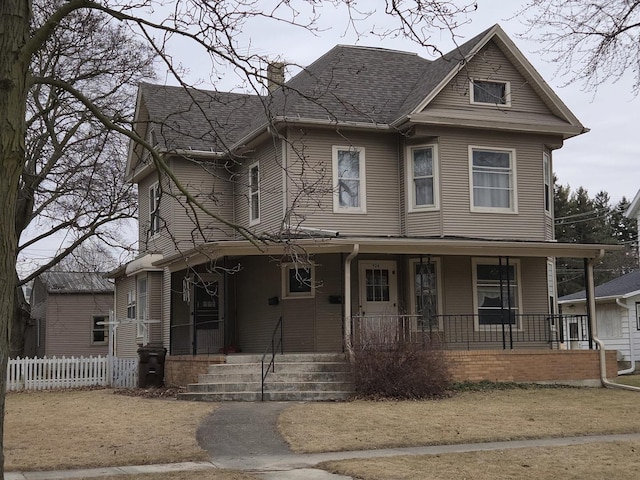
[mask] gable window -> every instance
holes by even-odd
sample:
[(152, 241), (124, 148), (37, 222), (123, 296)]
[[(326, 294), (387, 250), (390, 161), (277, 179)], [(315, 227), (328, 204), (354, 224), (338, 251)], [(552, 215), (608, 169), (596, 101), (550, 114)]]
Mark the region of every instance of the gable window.
[(149, 187), (149, 227), (151, 236), (158, 234), (160, 231), (160, 214), (159, 210), (160, 196), (160, 190), (159, 185), (160, 184), (156, 183)]
[(409, 198), (410, 211), (437, 207), (437, 177), (436, 150), (436, 146), (418, 146), (409, 149), (407, 169), (409, 185), (410, 199)]
[(139, 339), (144, 336), (146, 325), (142, 322), (147, 320), (147, 280), (146, 275), (142, 277), (138, 278), (137, 282), (138, 314), (136, 326), (136, 335)]
[(282, 264), (282, 298), (311, 298), (315, 296), (315, 283), (314, 278), (315, 270), (313, 265), (297, 265), (292, 263)]
[(551, 162), (550, 155), (546, 153), (543, 153), (543, 159), (544, 181), (544, 192), (545, 212), (551, 215), (552, 209), (552, 183)]
[(347, 213), (366, 213), (365, 163), (365, 152), (363, 147), (343, 147), (333, 146), (333, 161), (334, 199), (334, 212)]
[(135, 288), (127, 292), (127, 319), (136, 319), (136, 293)]
[(520, 282), (519, 261), (510, 259), (509, 264), (481, 259), (473, 259), (473, 266), (475, 299), (475, 306), (477, 315), (476, 326), (481, 329), (495, 326), (510, 325), (518, 329), (518, 314), (521, 309), (519, 288)]
[(92, 337), (91, 344), (96, 345), (102, 345), (107, 343), (107, 325), (104, 323), (109, 321), (108, 316), (104, 315), (94, 315), (92, 318)]
[(441, 320), (438, 316), (441, 301), (439, 297), (440, 293), (439, 263), (439, 259), (411, 259), (410, 266), (411, 277), (410, 281), (413, 294), (411, 298), (411, 306), (412, 312), (416, 317), (415, 328), (420, 331), (424, 330), (441, 329)]
[(249, 167), (249, 224), (252, 225), (260, 223), (260, 186), (259, 163), (256, 162)]
[(470, 98), (471, 104), (490, 105), (510, 106), (510, 86), (509, 82), (499, 81), (493, 81), (472, 79), (470, 89)]
[(517, 212), (516, 199), (515, 151), (513, 150), (478, 147), (469, 147), (470, 155), (470, 172), (471, 176), (470, 183), (472, 187), (471, 195), (472, 199), (471, 211), (500, 211)]

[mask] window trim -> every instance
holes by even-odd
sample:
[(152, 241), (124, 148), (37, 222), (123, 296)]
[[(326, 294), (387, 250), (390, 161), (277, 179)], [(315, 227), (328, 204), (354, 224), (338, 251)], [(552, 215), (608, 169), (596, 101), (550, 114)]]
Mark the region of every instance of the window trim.
[[(290, 299), (315, 298), (316, 282), (315, 265), (314, 264), (306, 265), (300, 265), (293, 262), (290, 262), (281, 264), (281, 295), (283, 299)], [(290, 287), (289, 279), (290, 271), (295, 269), (309, 269), (311, 277), (310, 279), (311, 283), (309, 292), (291, 292), (289, 287)]]
[(93, 314), (91, 317), (91, 340), (90, 344), (97, 346), (103, 346), (108, 344), (108, 336), (109, 338), (108, 329), (108, 325), (101, 325), (104, 336), (104, 341), (94, 341), (94, 333), (99, 330), (96, 327), (96, 319), (104, 319), (101, 321), (109, 321), (109, 314)]
[[(366, 214), (366, 165), (365, 148), (356, 146), (338, 146), (334, 145), (332, 148), (332, 164), (333, 186), (333, 213)], [(340, 206), (339, 190), (338, 185), (340, 179), (338, 173), (338, 151), (357, 151), (359, 155), (359, 207), (346, 207)]]
[[(134, 320), (137, 318), (137, 283), (134, 288), (127, 291), (127, 303), (126, 318)], [(133, 315), (129, 314), (133, 313)]]
[[(510, 82), (505, 80), (500, 80), (485, 78), (471, 78), (469, 81), (469, 94), (470, 104), (480, 106), (498, 107), (502, 107), (511, 108), (511, 93)], [(476, 101), (475, 98), (474, 88), (475, 82), (482, 82), (500, 84), (505, 84), (505, 93), (504, 97), (505, 103), (490, 102), (486, 102)]]
[[(249, 225), (252, 226), (260, 224), (261, 218), (260, 210), (261, 212), (261, 185), (259, 161), (256, 161), (248, 166), (248, 182), (249, 214)], [(254, 219), (253, 200), (254, 195), (257, 199), (257, 215)], [(252, 172), (255, 169), (257, 173), (257, 185), (254, 185)]]
[[(439, 167), (437, 143), (413, 145), (406, 147), (405, 158), (406, 182), (408, 213), (414, 212), (435, 211), (439, 209)], [(433, 204), (427, 205), (416, 205), (415, 185), (414, 180), (413, 155), (413, 151), (428, 148), (432, 149)]]
[[(442, 280), (441, 259), (438, 257), (431, 257), (430, 262), (435, 265), (436, 271), (436, 296), (437, 302), (436, 315), (438, 315), (438, 326), (437, 331), (443, 331), (443, 301)], [(415, 281), (415, 265), (420, 265), (420, 258), (409, 258), (409, 279), (410, 297), (409, 302), (411, 314), (416, 316), (418, 315), (415, 295), (416, 288)], [(415, 322), (412, 322), (412, 330), (419, 332), (423, 330), (418, 327), (417, 316)], [(428, 260), (423, 257), (422, 262), (423, 264), (428, 263)]]
[(551, 165), (551, 156), (546, 150), (543, 154), (543, 199), (545, 212), (547, 216), (552, 217), (553, 213), (553, 202), (554, 198), (553, 183), (553, 177)]
[(160, 204), (160, 191), (159, 182), (155, 182), (149, 186), (148, 194), (149, 204), (149, 238), (157, 237), (160, 233), (161, 228), (159, 204)]
[[(470, 211), (476, 213), (493, 213), (518, 214), (517, 174), (516, 149), (512, 148), (494, 147), (475, 145), (468, 145), (468, 152), (469, 185), (470, 201)], [(510, 155), (511, 189), (511, 205), (509, 208), (499, 207), (489, 207), (475, 206), (474, 202), (473, 163), (473, 155), (474, 151), (501, 152), (506, 152)]]
[[(475, 331), (484, 331), (502, 328), (502, 324), (482, 325), (479, 324), (479, 317), (477, 288), (478, 284), (477, 273), (477, 265), (498, 265), (500, 261), (496, 258), (472, 257), (472, 294), (474, 314), (474, 327)], [(516, 287), (518, 300), (518, 304), (516, 308), (516, 313), (522, 313), (523, 307), (521, 265), (520, 259), (516, 258), (509, 258), (509, 265), (515, 267), (516, 277)], [(521, 318), (517, 315), (513, 330), (516, 331), (522, 331), (522, 325)]]

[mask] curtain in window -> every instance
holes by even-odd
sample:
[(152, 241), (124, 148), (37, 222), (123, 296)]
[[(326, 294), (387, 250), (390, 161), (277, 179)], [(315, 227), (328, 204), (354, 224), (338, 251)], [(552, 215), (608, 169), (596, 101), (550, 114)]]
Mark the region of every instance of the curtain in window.
[(433, 152), (431, 148), (413, 150), (413, 176), (414, 180), (415, 206), (434, 205), (433, 167)]
[(474, 206), (479, 207), (502, 208), (512, 208), (512, 174), (510, 153), (506, 152), (473, 150), (473, 194)]

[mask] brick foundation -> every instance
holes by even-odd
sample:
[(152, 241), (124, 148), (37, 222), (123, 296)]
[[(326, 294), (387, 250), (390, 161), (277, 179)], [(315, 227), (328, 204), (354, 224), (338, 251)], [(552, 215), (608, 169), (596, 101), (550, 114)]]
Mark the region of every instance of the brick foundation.
[[(491, 351), (446, 351), (446, 355), (450, 360), (451, 371), (455, 381), (483, 381), (546, 382), (596, 384), (600, 384), (599, 352), (594, 350), (575, 350), (571, 351), (561, 350), (493, 350)], [(614, 380), (617, 375), (616, 350), (606, 351), (607, 377)]]
[(203, 355), (193, 356), (189, 355), (167, 356), (165, 362), (165, 384), (169, 386), (186, 386), (191, 383), (197, 383), (199, 374), (207, 373), (207, 366), (214, 364), (220, 364), (225, 363), (225, 355), (220, 354), (216, 355)]

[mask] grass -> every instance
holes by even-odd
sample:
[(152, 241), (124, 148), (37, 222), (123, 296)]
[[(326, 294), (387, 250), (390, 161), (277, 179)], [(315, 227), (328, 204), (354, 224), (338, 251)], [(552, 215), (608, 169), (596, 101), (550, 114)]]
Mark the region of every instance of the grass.
[(640, 387), (640, 374), (633, 374), (635, 375), (630, 375), (620, 376), (615, 379), (615, 382), (621, 384), (633, 386)]
[(161, 399), (152, 399), (114, 395), (112, 390), (92, 390), (88, 391), (56, 391), (7, 394), (6, 405), (4, 448), (6, 470), (44, 470), (166, 463), (185, 461), (208, 460), (208, 455), (197, 445), (195, 431), (201, 419), (216, 407), (211, 404), (195, 403)]
[(297, 405), (285, 410), (280, 418), (279, 429), (294, 451), (308, 453), (444, 444), (611, 433), (627, 433), (640, 432), (640, 417), (637, 413), (638, 393), (619, 390), (587, 388), (549, 388), (543, 389), (519, 389), (467, 392), (446, 399), (426, 401), (382, 402), (358, 401), (343, 403), (324, 403)]

